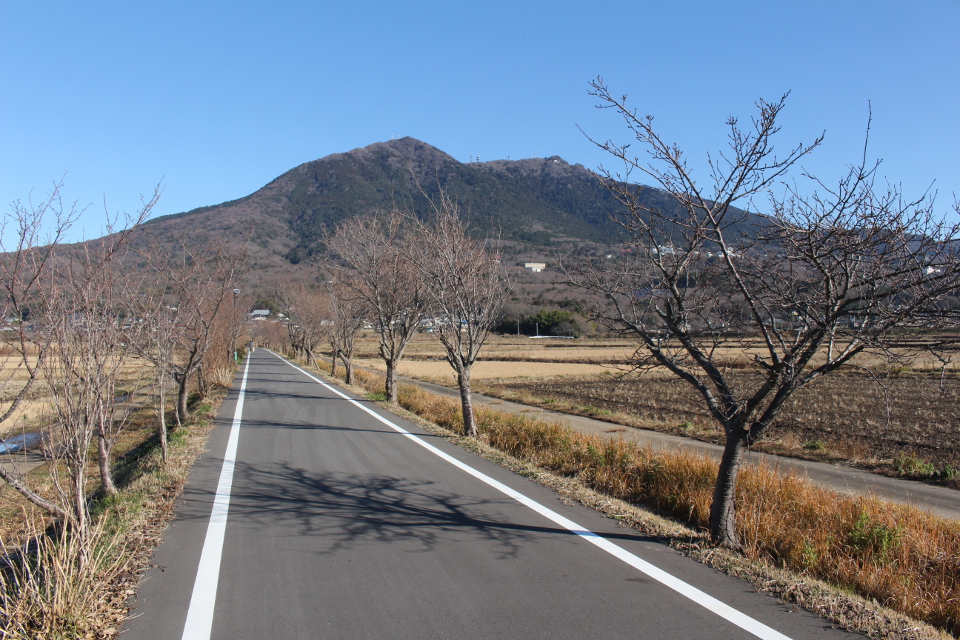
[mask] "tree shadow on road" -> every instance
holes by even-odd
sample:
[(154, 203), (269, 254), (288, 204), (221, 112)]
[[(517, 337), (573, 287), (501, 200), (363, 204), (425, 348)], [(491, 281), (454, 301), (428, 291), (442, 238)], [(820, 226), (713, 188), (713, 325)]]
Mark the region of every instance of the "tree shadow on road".
[[(438, 482), (422, 479), (409, 479), (375, 475), (309, 471), (282, 461), (263, 465), (237, 464), (229, 512), (230, 526), (262, 528), (266, 535), (287, 536), (314, 536), (318, 553), (331, 554), (368, 545), (401, 545), (406, 552), (427, 552), (444, 543), (482, 542), (491, 545), (493, 555), (499, 559), (516, 558), (524, 544), (557, 536), (569, 537), (577, 535), (547, 522), (535, 524), (541, 517), (520, 508), (511, 499), (484, 499), (454, 494), (443, 490)], [(645, 536), (620, 533), (604, 537), (638, 541), (652, 539)], [(212, 496), (193, 495), (193, 499), (212, 500)]]
[(446, 492), (434, 481), (362, 474), (311, 472), (279, 461), (268, 465), (237, 465), (236, 474), (244, 481), (235, 483), (228, 516), (232, 524), (242, 526), (247, 523), (270, 528), (279, 535), (312, 536), (318, 537), (320, 553), (331, 553), (368, 544), (402, 544), (406, 551), (429, 551), (444, 541), (461, 541), (471, 538), (494, 544), (498, 558), (507, 558), (516, 555), (522, 542), (536, 533), (538, 529), (499, 521), (497, 514), (504, 510), (497, 505), (506, 502), (472, 498)]

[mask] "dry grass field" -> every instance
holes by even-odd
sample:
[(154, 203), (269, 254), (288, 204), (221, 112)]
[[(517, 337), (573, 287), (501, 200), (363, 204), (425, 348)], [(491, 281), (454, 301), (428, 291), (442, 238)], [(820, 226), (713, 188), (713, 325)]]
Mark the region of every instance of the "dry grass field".
[[(41, 375), (30, 390), (27, 397), (5, 423), (0, 426), (0, 438), (22, 433), (26, 431), (34, 431), (46, 428), (52, 419), (50, 391)], [(0, 355), (0, 409), (6, 410), (10, 402), (27, 382), (28, 373), (17, 357)], [(152, 367), (145, 361), (131, 358), (124, 367), (121, 377), (117, 384), (117, 395), (123, 395), (135, 389), (143, 388), (151, 383), (150, 376), (154, 374)], [(31, 364), (35, 364), (35, 359), (31, 359)]]
[[(960, 375), (956, 368), (949, 371), (941, 386), (933, 358), (917, 358), (911, 364), (877, 380), (853, 369), (834, 374), (797, 393), (778, 422), (757, 449), (773, 453), (816, 460), (842, 462), (883, 473), (943, 483), (960, 489)], [(720, 443), (722, 436), (693, 390), (681, 382), (659, 373), (629, 374), (627, 363), (635, 347), (625, 340), (577, 340), (533, 339), (511, 336), (494, 336), (484, 349), (474, 371), (475, 391), (539, 406), (638, 427), (653, 429)], [(413, 341), (400, 368), (401, 375), (454, 385), (452, 372), (437, 341), (427, 334)], [(369, 334), (357, 345), (362, 366), (383, 370), (382, 361), (376, 358), (376, 338)], [(741, 363), (751, 353), (729, 349), (728, 361)]]
[[(513, 378), (539, 378), (549, 376), (565, 376), (604, 373), (609, 369), (603, 365), (570, 363), (506, 361), (481, 361), (475, 364), (472, 374), (474, 380)], [(452, 369), (445, 360), (407, 360), (400, 363), (398, 370), (400, 375), (449, 385), (456, 384), (456, 379)], [(363, 367), (385, 372), (385, 365), (381, 359), (357, 359), (357, 365)]]

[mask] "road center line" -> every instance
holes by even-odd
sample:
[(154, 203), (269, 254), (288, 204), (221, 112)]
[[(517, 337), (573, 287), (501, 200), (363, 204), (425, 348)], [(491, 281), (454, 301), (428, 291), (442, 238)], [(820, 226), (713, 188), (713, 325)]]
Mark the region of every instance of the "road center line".
[(210, 638), (219, 577), (221, 560), (235, 465), (248, 370), (251, 358), (248, 356), (245, 364), (234, 416), (212, 509), (187, 616), (182, 636), (182, 640), (206, 640)]
[(376, 419), (446, 461), (517, 501), (564, 528), (577, 535), (664, 585), (755, 636), (764, 640), (790, 640), (788, 637), (649, 563), (599, 535), (582, 527), (556, 512), (451, 456), (387, 419), (301, 368), (270, 351), (281, 360), (340, 397), (350, 402)]

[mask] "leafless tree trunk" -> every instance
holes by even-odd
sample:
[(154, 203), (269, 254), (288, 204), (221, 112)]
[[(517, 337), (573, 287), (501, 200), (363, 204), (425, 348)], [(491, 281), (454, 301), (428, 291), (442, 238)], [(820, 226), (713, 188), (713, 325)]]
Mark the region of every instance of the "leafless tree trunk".
[[(629, 250), (616, 264), (583, 261), (566, 269), (570, 283), (596, 293), (603, 301), (589, 307), (588, 315), (611, 329), (636, 336), (642, 345), (636, 366), (664, 368), (696, 389), (726, 437), (710, 518), (711, 537), (717, 545), (739, 547), (735, 526), (735, 490), (744, 452), (768, 430), (794, 392), (870, 352), (885, 358), (897, 357), (900, 331), (920, 331), (938, 315), (939, 300), (960, 286), (958, 229), (934, 218), (929, 200), (905, 201), (897, 190), (877, 191), (874, 182), (876, 169), (865, 158), (834, 186), (816, 182), (812, 195), (788, 185), (785, 197), (771, 197), (772, 216), (751, 218), (733, 204), (770, 191), (794, 164), (822, 141), (795, 147), (783, 156), (775, 157), (772, 140), (785, 100), (758, 103), (759, 113), (748, 130), (730, 118), (730, 151), (710, 160), (710, 186), (695, 181), (679, 148), (664, 141), (653, 129), (652, 118), (639, 117), (599, 79), (592, 84), (594, 97), (620, 114), (653, 162), (632, 156), (627, 145), (597, 143), (627, 167), (623, 175), (601, 170), (601, 181), (625, 207), (616, 219), (627, 233)], [(629, 180), (633, 169), (643, 173), (671, 196), (671, 206), (653, 206), (641, 196), (642, 188)]]
[(397, 402), (397, 367), (410, 340), (420, 329), (429, 301), (427, 288), (419, 270), (409, 258), (418, 243), (405, 223), (406, 219), (399, 211), (393, 211), (350, 220), (340, 225), (327, 244), (355, 273), (356, 292), (368, 305), (380, 337), (379, 354), (386, 366), (385, 394), (391, 402)]
[(436, 333), (446, 352), (447, 359), (456, 374), (460, 392), (465, 434), (476, 437), (478, 433), (471, 397), (471, 372), (477, 357), (502, 307), (506, 285), (497, 252), (489, 250), (485, 242), (469, 236), (466, 222), (459, 212), (458, 205), (441, 190), (439, 200), (432, 203), (435, 216), (429, 224), (411, 216), (410, 223), (418, 228), (424, 243), (411, 257), (423, 274), (435, 309), (440, 317), (436, 323)]
[(134, 316), (144, 323), (143, 331), (139, 335), (140, 340), (132, 342), (139, 356), (152, 364), (156, 379), (155, 409), (158, 421), (158, 436), (160, 441), (162, 458), (165, 462), (168, 457), (167, 396), (167, 388), (172, 376), (175, 346), (178, 342), (178, 334), (182, 328), (177, 321), (177, 308), (170, 305), (173, 301), (165, 298), (166, 282), (162, 273), (153, 271), (151, 284), (139, 293), (132, 307)]

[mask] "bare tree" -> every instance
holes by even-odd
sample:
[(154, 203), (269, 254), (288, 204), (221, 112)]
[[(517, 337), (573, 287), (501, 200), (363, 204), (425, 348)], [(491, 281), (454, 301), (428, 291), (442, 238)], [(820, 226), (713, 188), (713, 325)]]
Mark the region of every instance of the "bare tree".
[(282, 307), (289, 320), (287, 327), (291, 344), (295, 354), (304, 358), (309, 366), (316, 363), (316, 348), (328, 337), (331, 312), (329, 299), (324, 292), (316, 290), (301, 283), (287, 285), (277, 292), (276, 298)]
[(154, 271), (152, 283), (135, 300), (133, 306), (133, 315), (144, 322), (144, 330), (140, 335), (140, 340), (132, 342), (141, 357), (153, 365), (156, 382), (156, 391), (154, 403), (158, 421), (158, 434), (160, 442), (162, 459), (166, 461), (168, 457), (167, 396), (167, 389), (172, 376), (171, 366), (174, 361), (174, 352), (180, 328), (177, 324), (176, 313), (177, 309), (170, 306), (164, 296), (163, 278)]
[[(902, 329), (920, 330), (936, 317), (938, 300), (960, 286), (958, 228), (934, 219), (930, 200), (905, 201), (896, 188), (876, 189), (876, 167), (864, 159), (834, 186), (815, 181), (813, 193), (805, 196), (797, 186), (787, 186), (784, 197), (771, 196), (772, 216), (752, 218), (732, 205), (757, 193), (768, 193), (793, 164), (821, 142), (797, 146), (784, 156), (775, 156), (772, 141), (784, 100), (758, 103), (759, 113), (746, 130), (730, 118), (730, 151), (708, 161), (712, 176), (706, 187), (694, 179), (679, 148), (665, 142), (653, 128), (652, 117), (639, 117), (598, 78), (591, 93), (620, 114), (653, 162), (632, 156), (626, 144), (598, 143), (626, 166), (623, 175), (600, 169), (602, 182), (625, 207), (616, 219), (628, 234), (629, 253), (617, 266), (585, 260), (566, 269), (571, 283), (600, 295), (587, 311), (592, 318), (640, 340), (636, 366), (664, 368), (695, 388), (726, 437), (710, 515), (710, 534), (716, 544), (738, 548), (734, 516), (736, 480), (746, 449), (768, 431), (793, 393), (869, 353), (888, 358), (897, 356)], [(666, 191), (673, 203), (667, 207), (651, 206), (629, 176), (637, 169)]]
[[(51, 471), (56, 482), (60, 462), (64, 463), (69, 477), (69, 488), (62, 492), (70, 496), (74, 525), (87, 525), (86, 465), (91, 439), (96, 438), (101, 486), (105, 494), (114, 495), (117, 491), (113, 478), (113, 446), (128, 422), (135, 405), (130, 400), (146, 380), (139, 369), (120, 387), (126, 366), (134, 355), (132, 345), (142, 326), (129, 315), (130, 292), (139, 289), (133, 275), (122, 264), (128, 242), (135, 229), (146, 220), (159, 197), (159, 189), (136, 215), (108, 216), (108, 234), (98, 240), (89, 241), (73, 251), (63, 251), (55, 259), (55, 270), (41, 293), (46, 313), (42, 326), (51, 338), (51, 355), (45, 370), (45, 378), (52, 395), (57, 424), (51, 433), (48, 454), (54, 458)], [(113, 233), (119, 222), (123, 229)]]
[(353, 274), (345, 270), (329, 269), (330, 276), (321, 276), (325, 283), (325, 290), (329, 305), (329, 327), (327, 335), (332, 351), (332, 374), (336, 375), (337, 359), (342, 362), (345, 372), (345, 380), (347, 384), (354, 384), (354, 373), (353, 356), (356, 335), (363, 325), (369, 308), (366, 299), (357, 293), (360, 284), (352, 281)]
[[(44, 498), (26, 485), (22, 475), (2, 471), (4, 478), (30, 501), (71, 524), (82, 537), (86, 533), (88, 521), (87, 466), (91, 442), (97, 438), (103, 491), (114, 494), (111, 448), (131, 412), (131, 404), (120, 402), (117, 396), (127, 354), (127, 332), (120, 261), (132, 231), (148, 217), (160, 194), (159, 187), (135, 216), (107, 216), (108, 236), (73, 248), (58, 246), (61, 233), (72, 216), (56, 215), (54, 240), (45, 247), (33, 247), (43, 216), (15, 207), (19, 230), (18, 248), (6, 257), (5, 284), (8, 305), (15, 315), (6, 317), (19, 325), (19, 356), (28, 376), (11, 409), (42, 374), (51, 395), (55, 422), (45, 434), (45, 453), (57, 496), (55, 502)], [(32, 299), (33, 349), (27, 349), (24, 298)], [(58, 184), (46, 206), (61, 211)], [(31, 367), (30, 352), (37, 356)], [(121, 221), (123, 229), (112, 233)], [(141, 380), (132, 381), (134, 389)]]
[(410, 340), (421, 329), (421, 323), (429, 303), (429, 296), (422, 274), (410, 258), (417, 241), (412, 236), (404, 215), (397, 210), (353, 219), (341, 224), (326, 243), (355, 272), (356, 293), (366, 301), (380, 337), (379, 354), (386, 364), (385, 394), (391, 402), (397, 402), (397, 367)]
[(178, 423), (182, 423), (187, 417), (187, 401), (190, 384), (202, 365), (204, 357), (213, 344), (220, 324), (228, 320), (233, 302), (233, 291), (245, 265), (245, 250), (233, 254), (219, 245), (196, 251), (182, 242), (180, 255), (170, 256), (162, 252), (154, 252), (154, 267), (161, 288), (154, 294), (159, 296), (154, 306), (163, 305), (169, 312), (169, 318), (176, 330), (169, 333), (173, 341), (173, 348), (155, 350), (151, 347), (140, 352), (148, 359), (162, 356), (171, 358), (165, 364), (177, 385), (175, 412)]
[[(39, 288), (40, 281), (48, 275), (53, 256), (63, 237), (81, 212), (75, 207), (65, 208), (61, 197), (62, 181), (54, 184), (48, 198), (39, 204), (15, 202), (0, 224), (0, 318), (3, 330), (2, 354), (0, 358), (0, 398), (0, 425), (5, 426), (18, 416), (18, 410), (39, 379), (48, 356), (51, 339), (50, 332), (35, 332), (35, 321), (42, 313)], [(30, 502), (63, 519), (69, 519), (69, 512), (62, 506), (40, 495), (15, 468), (11, 471), (0, 466), (0, 477)]]
[(466, 221), (460, 214), (458, 205), (441, 189), (438, 201), (431, 201), (435, 214), (433, 220), (426, 223), (410, 215), (411, 224), (417, 227), (424, 244), (411, 255), (424, 276), (434, 309), (440, 317), (435, 326), (435, 332), (446, 352), (446, 358), (456, 374), (460, 394), (465, 433), (476, 438), (478, 434), (471, 396), (471, 376), (472, 368), (486, 339), (502, 308), (506, 286), (498, 254), (490, 250), (485, 242), (468, 234)]

